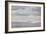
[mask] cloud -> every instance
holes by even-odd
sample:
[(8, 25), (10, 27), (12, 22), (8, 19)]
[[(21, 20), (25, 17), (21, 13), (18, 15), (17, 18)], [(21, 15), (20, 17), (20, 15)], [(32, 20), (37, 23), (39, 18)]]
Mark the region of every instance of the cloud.
[(40, 15), (41, 13), (41, 7), (37, 7), (31, 6), (12, 6), (12, 13), (15, 15), (24, 16), (35, 15)]

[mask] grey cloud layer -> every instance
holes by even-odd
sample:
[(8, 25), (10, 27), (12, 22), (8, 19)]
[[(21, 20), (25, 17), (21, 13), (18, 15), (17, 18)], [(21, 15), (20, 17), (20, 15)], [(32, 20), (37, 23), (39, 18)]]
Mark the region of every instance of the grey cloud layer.
[(12, 11), (15, 11), (11, 13), (13, 14), (11, 15), (15, 15), (24, 16), (35, 15), (40, 15), (41, 13), (41, 7), (37, 7), (31, 6), (12, 6)]

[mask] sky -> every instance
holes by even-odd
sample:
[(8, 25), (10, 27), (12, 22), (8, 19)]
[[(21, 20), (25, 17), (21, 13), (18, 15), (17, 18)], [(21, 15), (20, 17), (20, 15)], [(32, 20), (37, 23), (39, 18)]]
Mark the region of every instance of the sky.
[(41, 12), (41, 7), (29, 6), (12, 6), (12, 10), (11, 8), (12, 12), (12, 15), (21, 16), (25, 16), (36, 15), (40, 16)]

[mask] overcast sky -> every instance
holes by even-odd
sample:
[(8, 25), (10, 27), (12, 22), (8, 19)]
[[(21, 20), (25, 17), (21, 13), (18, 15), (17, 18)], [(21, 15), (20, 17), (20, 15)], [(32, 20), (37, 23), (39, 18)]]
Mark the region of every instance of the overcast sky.
[(23, 16), (35, 15), (40, 15), (41, 13), (41, 7), (37, 7), (31, 6), (12, 6), (11, 11), (12, 9), (12, 15)]

